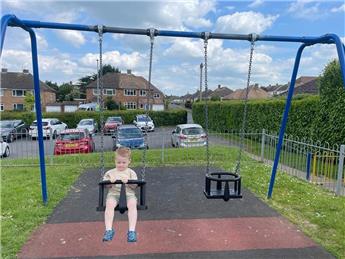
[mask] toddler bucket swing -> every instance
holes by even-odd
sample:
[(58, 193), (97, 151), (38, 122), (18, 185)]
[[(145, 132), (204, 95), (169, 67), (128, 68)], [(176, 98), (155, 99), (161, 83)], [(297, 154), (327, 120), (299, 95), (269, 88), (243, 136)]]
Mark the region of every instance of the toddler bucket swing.
[[(254, 49), (256, 38), (256, 34), (251, 34), (251, 44), (247, 79), (247, 83), (244, 101), (244, 109), (243, 114), (241, 134), (240, 141), (240, 148), (238, 153), (238, 157), (236, 162), (236, 166), (234, 172), (220, 171), (210, 172), (210, 164), (209, 143), (208, 110), (207, 97), (206, 95), (205, 102), (205, 125), (207, 138), (206, 139), (206, 150), (207, 162), (205, 180), (205, 186), (204, 193), (207, 199), (223, 199), (224, 201), (228, 201), (231, 199), (238, 199), (242, 198), (241, 185), (241, 177), (240, 173), (241, 157), (244, 144), (244, 136), (246, 124), (247, 114), (247, 107), (248, 97), (250, 82), (252, 62)], [(209, 33), (204, 33), (204, 53), (205, 85), (205, 94), (207, 95), (208, 92), (207, 71), (207, 48), (209, 36)]]

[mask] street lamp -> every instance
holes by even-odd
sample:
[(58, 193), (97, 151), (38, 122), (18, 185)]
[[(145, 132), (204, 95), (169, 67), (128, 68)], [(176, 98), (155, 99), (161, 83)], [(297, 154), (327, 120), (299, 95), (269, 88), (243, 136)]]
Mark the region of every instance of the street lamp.
[(200, 63), (200, 84), (199, 97), (199, 101), (203, 100), (202, 99), (202, 75), (203, 67), (203, 63)]
[(99, 99), (100, 95), (99, 88), (99, 67), (98, 63), (99, 61), (97, 58), (96, 62), (97, 60), (97, 103), (98, 107), (100, 105), (100, 101)]

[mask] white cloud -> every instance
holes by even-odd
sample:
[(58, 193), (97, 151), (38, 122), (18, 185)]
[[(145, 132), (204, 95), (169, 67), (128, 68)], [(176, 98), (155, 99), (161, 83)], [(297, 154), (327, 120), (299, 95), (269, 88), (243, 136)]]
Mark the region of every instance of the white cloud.
[(293, 2), (292, 2), (289, 7), (288, 12), (292, 14), (294, 16), (301, 19), (311, 20), (315, 20), (319, 19), (325, 15), (325, 11), (324, 13), (320, 8), (319, 9), (320, 3), (315, 3), (315, 1), (313, 0), (298, 0)]
[(262, 5), (264, 2), (263, 0), (257, 0), (253, 1), (250, 5), (249, 3), (248, 7), (253, 8), (255, 8)]
[(75, 47), (79, 47), (85, 43), (86, 41), (84, 36), (81, 32), (77, 31), (61, 30), (56, 33), (61, 37), (59, 38), (61, 38), (70, 43)]
[(172, 44), (170, 48), (166, 49), (163, 53), (164, 56), (171, 57), (179, 57), (183, 59), (188, 58), (197, 58), (201, 59), (203, 56), (202, 51), (203, 45), (201, 40), (195, 40), (187, 39), (181, 38), (183, 39), (174, 39), (174, 43)]
[(229, 15), (222, 16), (217, 19), (216, 27), (216, 31), (226, 33), (239, 33), (243, 34), (250, 33), (260, 33), (272, 26), (272, 25), (279, 16), (280, 15), (269, 15), (265, 16), (260, 13), (250, 11), (248, 12), (237, 12), (233, 14)]
[[(36, 31), (36, 38), (39, 51), (40, 50), (44, 50), (48, 48), (48, 43), (44, 36), (40, 34), (39, 35)], [(30, 37), (25, 37), (25, 41), (24, 41), (26, 46), (30, 48), (31, 48), (31, 42)]]
[(333, 8), (332, 7), (331, 12), (345, 12), (345, 4), (342, 5), (338, 7)]
[[(108, 51), (110, 52), (105, 52), (102, 54), (102, 58), (103, 64), (109, 64), (116, 67), (120, 68), (120, 70), (124, 71), (127, 69), (136, 69), (141, 66), (141, 62), (144, 62), (144, 57), (138, 52), (133, 52), (129, 54), (122, 54), (118, 51)], [(89, 53), (80, 59), (80, 63), (85, 66), (94, 68), (96, 65), (96, 60), (99, 59), (99, 54)]]

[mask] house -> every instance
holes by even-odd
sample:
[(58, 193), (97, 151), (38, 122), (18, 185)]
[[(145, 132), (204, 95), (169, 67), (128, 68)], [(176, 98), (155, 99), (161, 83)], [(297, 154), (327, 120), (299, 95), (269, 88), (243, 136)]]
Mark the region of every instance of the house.
[(219, 97), (221, 100), (226, 96), (232, 93), (234, 91), (230, 89), (225, 86), (221, 86), (220, 83), (217, 88), (214, 90), (213, 91), (210, 95), (211, 99), (213, 97)]
[[(29, 73), (29, 70), (25, 69), (21, 72), (8, 72), (7, 68), (2, 68), (1, 73), (1, 81), (0, 96), (1, 100), (0, 103), (1, 111), (11, 111), (15, 110), (20, 111), (24, 110), (24, 99), (26, 94), (30, 93), (34, 94), (34, 90), (33, 75)], [(52, 103), (56, 102), (56, 91), (44, 83), (40, 81), (40, 85), (41, 99), (42, 110), (45, 111), (46, 106), (48, 103)]]
[[(119, 104), (124, 106), (128, 109), (146, 109), (147, 106), (148, 82), (145, 78), (132, 74), (131, 70), (127, 70), (127, 73), (119, 73), (113, 72), (103, 75), (103, 94), (104, 100), (108, 97), (110, 97)], [(151, 84), (151, 93), (150, 108), (153, 110), (164, 110), (164, 100), (165, 96), (158, 88)], [(99, 95), (99, 91), (97, 88), (97, 81), (94, 81), (86, 86), (86, 102), (97, 102), (97, 96)]]
[[(297, 78), (295, 83), (294, 94), (294, 95), (299, 94), (313, 94), (317, 95), (319, 92), (317, 82), (317, 77), (311, 76), (302, 76), (298, 78)], [(278, 85), (278, 84), (273, 86), (269, 85), (268, 87), (263, 87), (270, 95), (271, 96), (280, 96), (287, 95), (288, 90), (290, 85), (290, 83), (282, 85)]]
[[(268, 93), (264, 90), (260, 88), (258, 84), (256, 84), (249, 87), (248, 98), (249, 99), (266, 99), (270, 97)], [(246, 93), (246, 89), (237, 89), (232, 93), (224, 97), (223, 100), (241, 100), (245, 99)]]

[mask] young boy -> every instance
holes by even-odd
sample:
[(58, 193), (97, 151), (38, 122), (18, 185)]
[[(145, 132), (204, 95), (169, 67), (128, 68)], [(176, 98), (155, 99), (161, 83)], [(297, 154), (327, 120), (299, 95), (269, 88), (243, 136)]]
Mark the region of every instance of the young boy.
[[(126, 183), (130, 180), (137, 180), (137, 175), (132, 169), (128, 168), (131, 161), (131, 150), (125, 147), (121, 147), (116, 150), (116, 154), (115, 161), (116, 167), (106, 172), (102, 180), (110, 180), (113, 184), (116, 180), (120, 180), (124, 183)], [(121, 185), (115, 184), (117, 185), (109, 185), (109, 188), (106, 200), (105, 219), (105, 226), (106, 230), (103, 237), (103, 241), (111, 241), (116, 231), (112, 228), (114, 215), (114, 208), (118, 205), (119, 201)], [(126, 184), (126, 193), (128, 213), (129, 229), (127, 235), (127, 242), (137, 242), (137, 236), (135, 230), (137, 219), (137, 199), (135, 195), (135, 188), (138, 186), (134, 185)]]

